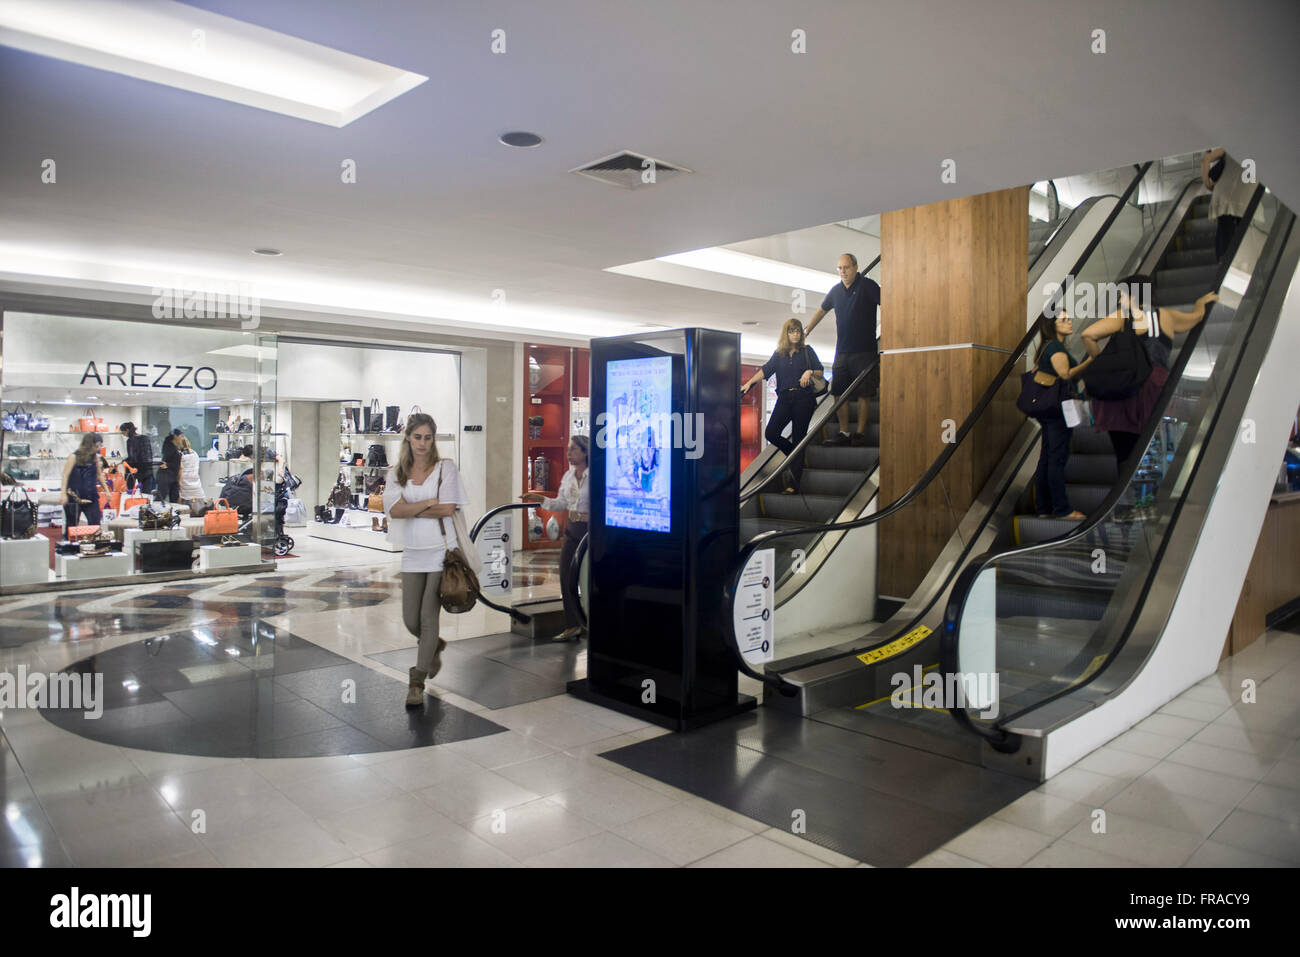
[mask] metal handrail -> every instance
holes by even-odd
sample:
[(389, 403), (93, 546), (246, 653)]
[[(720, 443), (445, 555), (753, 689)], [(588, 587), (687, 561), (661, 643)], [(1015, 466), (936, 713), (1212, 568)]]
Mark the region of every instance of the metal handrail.
[[(489, 510), (474, 524), (470, 531), (471, 544), (476, 542), (478, 535), (487, 522), (494, 516), (510, 510), (534, 508), (539, 506), (533, 503), (508, 503)], [(530, 616), (519, 611), (512, 607), (501, 606), (480, 595), (478, 600), (488, 607), (508, 614), (516, 621), (522, 624), (529, 624), (532, 620)]]
[[(975, 580), (982, 571), (999, 559), (1050, 550), (1080, 540), (1109, 517), (1130, 484), (1173, 396), (1204, 329), (1213, 304), (1208, 304), (1200, 322), (1188, 332), (1174, 366), (1128, 460), (1120, 466), (1116, 483), (1100, 506), (1077, 526), (1054, 538), (1024, 546), (987, 551), (970, 562), (956, 578), (946, 606), (940, 644), (941, 670), (945, 673), (958, 673), (957, 648), (960, 635), (961, 614)], [(1101, 664), (1084, 680), (1068, 685), (1027, 707), (999, 719), (999, 723), (1006, 724), (1023, 714), (1073, 693), (1099, 677), (1122, 649), (1127, 640), (1138, 608), (1123, 625), (1123, 632)], [(987, 739), (996, 750), (1015, 751), (1018, 737), (1000, 728), (987, 729), (974, 723), (964, 707), (957, 702), (950, 712), (959, 725)], [(1233, 255), (1265, 192), (1261, 185), (1255, 191), (1242, 218), (1241, 232), (1216, 273), (1213, 290), (1221, 289), (1231, 266)], [(1167, 534), (1148, 569), (1148, 578), (1158, 565)], [(1252, 327), (1258, 316), (1258, 310), (1250, 322)]]
[[(777, 539), (866, 527), (894, 514), (921, 495), (954, 454), (990, 405), (994, 397), (1039, 335), (1037, 322), (1020, 341), (956, 432), (953, 439), (918, 480), (894, 502), (871, 514), (850, 521), (763, 532), (741, 547), (723, 596), (726, 607), (733, 606), (741, 575), (753, 551)], [(1079, 269), (1085, 264), (1122, 210), (1152, 164), (1148, 162), (1141, 166), (1113, 209), (1081, 254), (1054, 295), (1054, 305), (1060, 304)], [(742, 673), (771, 687), (786, 696), (794, 696), (799, 690), (781, 676), (760, 673), (751, 668), (742, 654), (733, 628), (725, 629), (728, 644)]]

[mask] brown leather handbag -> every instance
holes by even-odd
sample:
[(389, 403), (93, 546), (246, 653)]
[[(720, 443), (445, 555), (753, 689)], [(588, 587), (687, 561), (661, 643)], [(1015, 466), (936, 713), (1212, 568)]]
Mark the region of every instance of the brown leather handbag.
[[(456, 547), (446, 547), (439, 588), (440, 603), (444, 611), (455, 614), (467, 612), (473, 608), (480, 596), (480, 584), (476, 574), (468, 563), (458, 538)], [(439, 517), (440, 528), (445, 540), (447, 532), (445, 518)], [(436, 497), (440, 492), (442, 481), (442, 469), (440, 465)]]
[(367, 499), (367, 510), (374, 512), (384, 512), (383, 492), (372, 492)]

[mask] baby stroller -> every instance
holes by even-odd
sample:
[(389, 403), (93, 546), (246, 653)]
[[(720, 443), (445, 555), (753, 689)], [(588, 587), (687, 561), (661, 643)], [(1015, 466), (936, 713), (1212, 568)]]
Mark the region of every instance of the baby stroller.
[[(284, 471), (284, 481), (275, 484), (275, 494), (270, 502), (263, 502), (262, 512), (274, 514), (275, 539), (272, 546), (273, 554), (277, 557), (284, 557), (292, 551), (296, 541), (284, 532), (284, 520), (290, 493), (302, 484), (286, 467)], [(237, 510), (240, 520), (236, 535), (254, 535), (254, 517), (251, 505), (251, 482), (240, 483), (241, 476), (227, 482), (222, 494)]]

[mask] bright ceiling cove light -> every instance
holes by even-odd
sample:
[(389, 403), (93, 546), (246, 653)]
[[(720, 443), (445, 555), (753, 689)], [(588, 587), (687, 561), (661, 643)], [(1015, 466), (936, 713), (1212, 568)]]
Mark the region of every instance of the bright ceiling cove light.
[(825, 293), (839, 280), (836, 275), (718, 247), (714, 247), (660, 257), (658, 261), (789, 287)]
[(427, 77), (170, 0), (5, 0), (0, 5), (0, 44), (340, 128), (427, 81)]

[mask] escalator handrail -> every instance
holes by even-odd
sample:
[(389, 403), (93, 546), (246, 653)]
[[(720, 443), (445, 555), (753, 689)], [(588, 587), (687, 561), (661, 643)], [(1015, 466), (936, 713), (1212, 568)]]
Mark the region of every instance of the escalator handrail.
[[(946, 604), (940, 642), (940, 669), (943, 674), (958, 673), (960, 665), (957, 656), (961, 616), (972, 587), (979, 574), (997, 560), (1054, 549), (1080, 540), (1109, 517), (1131, 482), (1173, 396), (1204, 329), (1213, 304), (1209, 304), (1201, 321), (1188, 332), (1173, 368), (1127, 462), (1119, 470), (1119, 478), (1101, 505), (1077, 526), (1054, 538), (1024, 546), (989, 550), (969, 562), (956, 579)], [(1123, 631), (1101, 664), (1086, 679), (1065, 686), (1031, 705), (997, 719), (1004, 725), (1030, 710), (1036, 710), (1089, 684), (1103, 673), (1126, 643), (1141, 602), (1123, 626)], [(999, 728), (985, 728), (974, 723), (959, 701), (949, 711), (959, 725), (989, 740), (995, 747), (1006, 746), (1012, 736)], [(1216, 291), (1222, 288), (1240, 240), (1224, 257), (1211, 288)], [(1264, 194), (1263, 186), (1258, 186), (1242, 218), (1242, 237), (1248, 227)], [(1148, 579), (1158, 566), (1158, 559), (1169, 536), (1166, 532), (1148, 570)], [(1250, 320), (1252, 329), (1259, 312)], [(1175, 503), (1175, 514), (1182, 504)]]
[[(836, 531), (846, 531), (871, 525), (897, 512), (922, 494), (951, 458), (992, 403), (994, 398), (1039, 335), (1038, 324), (1034, 323), (1009, 356), (947, 445), (921, 477), (897, 499), (872, 514), (851, 520), (784, 530), (772, 530), (761, 533), (742, 545), (724, 589), (724, 608), (730, 609), (737, 593), (741, 575), (754, 551), (779, 538), (820, 534)], [(1122, 211), (1153, 163), (1147, 162), (1141, 166), (1113, 208), (1067, 274), (1066, 279), (1054, 293), (1054, 303), (1059, 305), (1076, 275), (1093, 253)], [(724, 628), (727, 645), (732, 651), (741, 672), (774, 688), (785, 696), (793, 696), (798, 690), (781, 676), (757, 672), (744, 660), (733, 628)]]
[[(492, 517), (510, 510), (540, 507), (534, 503), (507, 503), (489, 510), (473, 525), (470, 531), (470, 537), (471, 543), (475, 543), (481, 530)], [(516, 621), (522, 624), (528, 624), (532, 621), (530, 616), (512, 607), (501, 606), (484, 597), (480, 593), (478, 600), (487, 607), (507, 614)]]
[[(842, 407), (854, 393), (857, 387), (862, 384), (879, 363), (879, 355), (876, 360), (860, 373), (835, 401), (823, 420), (823, 424)], [(739, 501), (742, 506), (753, 497), (758, 494), (780, 475), (783, 470), (779, 464), (767, 477), (757, 477), (758, 484), (746, 491), (741, 492)], [(810, 430), (782, 461), (794, 461), (819, 433)], [(864, 276), (881, 262), (879, 254), (866, 269), (861, 272)]]

